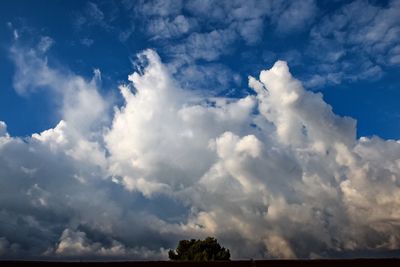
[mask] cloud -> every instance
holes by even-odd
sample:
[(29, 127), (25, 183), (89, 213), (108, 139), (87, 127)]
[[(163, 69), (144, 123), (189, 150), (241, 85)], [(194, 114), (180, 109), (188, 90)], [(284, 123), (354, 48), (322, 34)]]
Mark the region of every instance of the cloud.
[(42, 37), (36, 49), (30, 49), (14, 44), (10, 50), (12, 59), (17, 68), (13, 80), (13, 85), (18, 94), (26, 96), (39, 90), (48, 90), (57, 99), (56, 103), (59, 107), (59, 113), (70, 125), (77, 129), (83, 130), (92, 127), (100, 126), (103, 122), (107, 120), (107, 111), (109, 104), (99, 92), (98, 88), (99, 76), (95, 75), (92, 80), (86, 80), (82, 77), (73, 73), (65, 72), (50, 67), (47, 59), (45, 53), (52, 43), (51, 38)]
[[(237, 103), (226, 103), (223, 99), (215, 108), (198, 105), (185, 107), (186, 103), (197, 102), (198, 97), (180, 89), (176, 82), (171, 78), (166, 69), (160, 62), (158, 55), (151, 51), (147, 51), (144, 55), (148, 58), (150, 64), (145, 74), (141, 77), (137, 72), (128, 77), (137, 91), (134, 95), (129, 88), (123, 85), (120, 89), (127, 104), (116, 112), (112, 126), (105, 139), (111, 158), (113, 173), (122, 177), (122, 182), (131, 190), (141, 190), (146, 196), (158, 191), (167, 192), (192, 183), (205, 172), (213, 158), (212, 153), (206, 149), (211, 137), (222, 133), (228, 129), (240, 128), (246, 121), (254, 105), (254, 101), (249, 97)], [(201, 161), (191, 157), (194, 152)], [(158, 85), (154, 86), (153, 81), (158, 80)], [(208, 130), (210, 124), (216, 126)], [(159, 147), (155, 152), (154, 146)], [(140, 129), (148, 129), (144, 132)], [(192, 144), (196, 139), (196, 145)], [(221, 109), (226, 109), (226, 113)], [(167, 168), (167, 172), (163, 166)]]
[(177, 15), (181, 13), (181, 10), (183, 5), (181, 0), (153, 0), (151, 1), (142, 1), (142, 4), (138, 5), (137, 6), (137, 7), (141, 13), (145, 14), (147, 16), (160, 16), (164, 17), (172, 15)]
[[(387, 2), (387, 5), (380, 5), (364, 1), (356, 1), (343, 5), (334, 12), (328, 14), (322, 17), (321, 21), (313, 26), (310, 33), (310, 44), (307, 54), (321, 63), (318, 66), (310, 69), (313, 74), (309, 81), (311, 84), (315, 83), (315, 74), (319, 71), (319, 75), (326, 78), (320, 80), (321, 85), (340, 83), (343, 81), (352, 82), (362, 80), (378, 80), (384, 73), (383, 69), (388, 68), (395, 67), (397, 63), (398, 53), (396, 47), (400, 41), (397, 33), (400, 28), (400, 21), (397, 15), (400, 9), (400, 2), (395, 0)], [(337, 79), (332, 79), (326, 76), (333, 73), (337, 73)], [(358, 16), (360, 10), (363, 10), (363, 16)], [(326, 53), (321, 53), (321, 51), (326, 51)]]
[(10, 244), (10, 243), (6, 238), (2, 237), (0, 237), (0, 257), (3, 256), (7, 256), (12, 255), (17, 253), (19, 249), (19, 246), (15, 244)]
[(75, 21), (75, 23), (77, 27), (81, 27), (86, 24), (89, 25), (98, 25), (107, 28), (109, 28), (109, 26), (105, 20), (105, 15), (104, 13), (96, 3), (91, 2), (87, 2), (87, 3), (82, 13), (77, 14)]
[(173, 48), (178, 54), (182, 54), (190, 57), (194, 59), (203, 59), (207, 61), (213, 61), (217, 59), (222, 55), (229, 53), (229, 46), (233, 43), (236, 38), (236, 34), (234, 30), (230, 29), (225, 29), (223, 30), (214, 30), (210, 32), (204, 33), (192, 33), (188, 38), (186, 43), (182, 45)]
[[(93, 259), (98, 257), (119, 258), (144, 258), (148, 257), (161, 258), (159, 241), (154, 249), (139, 235), (143, 235), (151, 239), (151, 229), (145, 226), (150, 220), (143, 210), (135, 208), (131, 201), (134, 194), (128, 196), (118, 204), (115, 200), (124, 192), (108, 178), (104, 149), (97, 141), (89, 141), (82, 135), (78, 135), (74, 129), (62, 121), (54, 128), (24, 139), (6, 136), (0, 137), (1, 193), (2, 209), (0, 216), (2, 237), (7, 240), (3, 246), (7, 248), (1, 257), (10, 258), (40, 259), (49, 258), (73, 258), (80, 257)], [(132, 229), (132, 225), (136, 225), (137, 230)]]
[[(271, 13), (271, 4), (266, 2), (254, 1), (191, 1), (186, 3), (185, 8), (198, 22), (202, 26), (210, 24), (214, 26), (212, 28), (220, 30), (229, 29), (237, 33), (235, 38), (235, 42), (239, 42), (242, 38), (247, 45), (253, 45), (261, 39), (265, 20)], [(226, 47), (229, 48), (230, 44)]]
[[(140, 25), (139, 29), (148, 37), (153, 46), (165, 55), (176, 69), (176, 77), (180, 77), (184, 73), (194, 72), (192, 66), (202, 61), (215, 62), (226, 56), (233, 56), (242, 49), (250, 49), (262, 41), (267, 28), (271, 32), (269, 39), (274, 35), (280, 35), (290, 33), (300, 32), (311, 24), (318, 10), (314, 1), (304, 1), (300, 4), (288, 4), (284, 1), (259, 1), (255, 0), (247, 1), (173, 1), (159, 0), (157, 1), (147, 1), (135, 6), (129, 5), (125, 8), (136, 15), (135, 24)], [(187, 82), (201, 88), (201, 82), (208, 79), (207, 73), (213, 72), (213, 66), (204, 64), (201, 71), (197, 71), (197, 77), (184, 76), (183, 85)], [(227, 91), (232, 89), (230, 84), (235, 83), (235, 79), (231, 79), (224, 84), (218, 83), (219, 88)]]
[(86, 46), (89, 47), (93, 45), (94, 41), (93, 39), (88, 38), (84, 38), (80, 40), (81, 44)]
[[(131, 14), (124, 14), (123, 11), (125, 8), (126, 1), (122, 2), (105, 2), (97, 1), (93, 2), (89, 1), (81, 8), (72, 15), (73, 23), (77, 32), (85, 32), (92, 35), (94, 27), (105, 31), (109, 34), (111, 34), (118, 38), (119, 41), (124, 43), (131, 37), (135, 30), (135, 24), (133, 21)], [(83, 45), (90, 46), (94, 41), (86, 37), (87, 35), (80, 40)]]
[(87, 8), (87, 13), (90, 17), (92, 20), (97, 21), (102, 21), (104, 18), (104, 14), (95, 3), (89, 2), (88, 1)]
[[(184, 67), (180, 67), (175, 70), (174, 76), (180, 77), (179, 82), (183, 88), (199, 92), (201, 95), (205, 92), (211, 96), (214, 95), (224, 95), (228, 96), (233, 93), (235, 93), (239, 90), (235, 90), (236, 87), (240, 86), (242, 82), (242, 78), (239, 74), (234, 72), (229, 68), (222, 64), (208, 63), (207, 64), (197, 65), (188, 64), (188, 65)], [(175, 69), (171, 64), (167, 66), (170, 70)], [(219, 75), (215, 75), (216, 72)]]
[(86, 257), (90, 256), (98, 258), (96, 259), (103, 258), (134, 258), (140, 257), (143, 259), (149, 259), (157, 257), (163, 257), (161, 253), (165, 254), (167, 252), (162, 249), (158, 252), (151, 251), (143, 247), (134, 248), (128, 249), (118, 241), (112, 240), (107, 248), (102, 246), (104, 245), (98, 242), (94, 242), (87, 237), (86, 233), (79, 231), (74, 231), (68, 228), (63, 231), (58, 244), (57, 245), (55, 251), (48, 250), (47, 255), (53, 254), (65, 257), (71, 256), (72, 257), (80, 256)]
[(148, 25), (147, 33), (154, 39), (159, 39), (179, 37), (182, 35), (187, 33), (192, 30), (192, 28), (196, 26), (196, 22), (192, 19), (187, 19), (184, 15), (179, 15), (174, 18), (170, 20), (169, 18), (163, 18), (161, 17), (150, 21)]
[(185, 238), (203, 238), (209, 235), (216, 236), (224, 246), (230, 248), (233, 258), (282, 258), (335, 257), (349, 253), (366, 256), (372, 252), (398, 250), (400, 245), (399, 225), (400, 165), (400, 142), (373, 137), (356, 139), (356, 123), (353, 119), (336, 115), (320, 94), (304, 90), (302, 84), (292, 76), (286, 62), (278, 61), (269, 69), (261, 71), (258, 78), (249, 77), (249, 86), (255, 93), (238, 99), (201, 96), (195, 92), (181, 88), (155, 51), (147, 50), (139, 55), (138, 70), (128, 77), (129, 82), (118, 87), (125, 103), (115, 107), (111, 121), (100, 123), (101, 127), (89, 127), (83, 124), (96, 125), (106, 111), (92, 108), (102, 102), (94, 82), (52, 68), (35, 54), (14, 54), (17, 72), (28, 69), (31, 79), (23, 82), (16, 89), (28, 92), (42, 83), (52, 88), (53, 84), (70, 91), (73, 98), (60, 94), (66, 107), (58, 126), (25, 138), (9, 136), (5, 123), (0, 123), (0, 222), (0, 245), (1, 257), (32, 258), (149, 258), (154, 259), (165, 258), (167, 249), (173, 248), (178, 240)]
[(0, 121), (0, 136), (5, 136), (7, 133), (7, 128), (6, 124), (2, 121)]
[[(234, 60), (235, 55), (239, 53), (253, 54), (259, 64), (263, 64), (257, 56), (256, 48), (261, 42), (266, 49), (271, 49), (272, 40), (281, 40), (284, 45), (277, 51), (279, 58), (287, 60), (292, 66), (301, 66), (299, 75), (307, 87), (322, 87), (326, 85), (332, 86), (343, 83), (353, 83), (365, 80), (374, 81), (381, 79), (388, 68), (395, 68), (399, 63), (398, 34), (399, 23), (398, 18), (399, 2), (394, 0), (384, 4), (362, 1), (336, 4), (334, 9), (311, 0), (297, 2), (277, 1), (238, 0), (232, 1), (183, 1), (155, 0), (153, 1), (141, 1), (135, 5), (127, 2), (89, 2), (76, 16), (76, 23), (82, 31), (87, 27), (98, 26), (110, 33), (115, 34), (121, 42), (126, 42), (136, 34), (143, 34), (150, 47), (157, 49), (176, 70), (176, 79), (183, 73), (192, 71), (189, 66), (205, 62), (217, 63), (222, 60)], [(204, 64), (201, 71), (197, 71), (198, 78), (185, 77), (183, 81), (198, 87), (202, 87), (201, 81), (207, 80), (207, 73), (212, 72), (214, 67)], [(301, 40), (304, 45), (305, 52), (297, 55), (295, 61), (287, 58), (293, 50), (294, 38)], [(226, 83), (217, 84), (225, 91), (232, 90), (233, 79)], [(250, 69), (245, 71), (253, 73), (258, 67), (248, 65)], [(364, 16), (358, 16), (359, 10), (363, 10)], [(83, 41), (81, 42), (89, 47), (90, 41)], [(229, 67), (240, 68), (232, 63)], [(311, 61), (316, 64), (302, 64)]]
[(37, 48), (39, 51), (43, 53), (47, 52), (47, 50), (49, 50), (54, 43), (54, 40), (51, 38), (47, 36), (45, 36), (41, 37), (41, 38)]
[(288, 33), (296, 31), (301, 31), (308, 28), (308, 27), (313, 21), (317, 12), (317, 6), (314, 0), (307, 0), (309, 1), (294, 2), (290, 3), (281, 10), (280, 9), (280, 14), (274, 17), (275, 22), (277, 26), (277, 30), (281, 32)]

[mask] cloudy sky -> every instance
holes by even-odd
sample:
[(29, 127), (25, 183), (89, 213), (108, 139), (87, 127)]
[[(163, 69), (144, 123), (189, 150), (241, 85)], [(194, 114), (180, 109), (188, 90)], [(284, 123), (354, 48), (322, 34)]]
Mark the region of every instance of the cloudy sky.
[(400, 1), (282, 1), (219, 0), (91, 1), (35, 1), (8, 0), (0, 2), (0, 259), (165, 259), (180, 239), (217, 237), (221, 244), (230, 249), (233, 259), (365, 257), (400, 256), (400, 46)]

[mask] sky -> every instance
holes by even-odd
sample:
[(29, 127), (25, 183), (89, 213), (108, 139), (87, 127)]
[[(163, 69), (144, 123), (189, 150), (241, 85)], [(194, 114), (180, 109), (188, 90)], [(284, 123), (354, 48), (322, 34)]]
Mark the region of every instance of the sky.
[(400, 91), (400, 1), (262, 1), (224, 0), (84, 1), (37, 1), (8, 0), (0, 2), (0, 259), (104, 260), (127, 259), (165, 259), (180, 239), (216, 237), (222, 245), (230, 249), (233, 259), (387, 257), (400, 256)]

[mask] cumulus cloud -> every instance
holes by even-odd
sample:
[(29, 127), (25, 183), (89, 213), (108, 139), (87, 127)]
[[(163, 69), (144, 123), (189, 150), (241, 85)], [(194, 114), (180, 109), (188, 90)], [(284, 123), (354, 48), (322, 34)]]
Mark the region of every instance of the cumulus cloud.
[(128, 249), (118, 241), (112, 240), (108, 246), (104, 247), (102, 243), (98, 242), (94, 242), (87, 237), (86, 233), (79, 231), (80, 230), (75, 231), (67, 228), (63, 231), (58, 243), (54, 251), (50, 250), (45, 253), (48, 255), (54, 254), (63, 257), (74, 257), (78, 256), (83, 257), (87, 257), (106, 258), (106, 259), (113, 258), (117, 259), (124, 258), (128, 258), (132, 257), (135, 258), (139, 257), (143, 259), (149, 259), (159, 257), (163, 258), (163, 256), (167, 252), (162, 249), (158, 252), (151, 251), (143, 247), (132, 248)]
[(55, 99), (60, 100), (59, 104), (55, 101), (58, 106), (61, 117), (74, 127), (81, 130), (101, 125), (107, 118), (107, 111), (109, 104), (105, 98), (99, 93), (98, 86), (101, 81), (96, 71), (93, 79), (89, 81), (78, 75), (67, 71), (63, 72), (50, 66), (45, 53), (49, 48), (53, 42), (51, 38), (46, 37), (42, 37), (36, 49), (30, 49), (14, 44), (10, 50), (12, 59), (16, 67), (16, 71), (13, 80), (13, 85), (18, 94), (26, 96), (39, 90), (47, 90)]
[[(111, 123), (104, 122), (102, 127), (85, 127), (82, 123), (95, 124), (106, 110), (93, 108), (93, 101), (101, 103), (103, 99), (92, 82), (70, 74), (65, 78), (62, 73), (29, 54), (27, 64), (18, 64), (21, 60), (15, 53), (17, 69), (38, 66), (32, 73), (42, 77), (47, 86), (59, 85), (66, 90), (73, 87), (73, 100), (65, 100), (66, 109), (58, 126), (25, 138), (9, 136), (4, 122), (0, 122), (0, 222), (0, 246), (0, 257), (51, 258), (166, 258), (166, 249), (174, 247), (181, 238), (203, 238), (209, 235), (216, 236), (224, 246), (230, 248), (233, 258), (262, 258), (331, 257), (346, 254), (398, 250), (400, 245), (399, 225), (400, 183), (400, 142), (373, 137), (356, 139), (356, 123), (352, 118), (335, 115), (320, 93), (308, 92), (291, 74), (286, 62), (278, 61), (268, 70), (263, 70), (257, 78), (249, 77), (249, 86), (255, 93), (242, 98), (205, 97), (181, 88), (154, 50), (147, 50), (138, 56), (143, 68), (128, 76), (128, 83), (118, 87), (125, 103), (115, 107)], [(33, 78), (15, 89), (22, 90), (43, 84)]]

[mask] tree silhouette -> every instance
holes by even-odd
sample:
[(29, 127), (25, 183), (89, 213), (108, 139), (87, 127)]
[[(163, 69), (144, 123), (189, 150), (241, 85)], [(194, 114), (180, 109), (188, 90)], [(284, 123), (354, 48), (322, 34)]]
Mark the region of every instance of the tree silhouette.
[(226, 249), (219, 244), (215, 238), (211, 237), (207, 237), (206, 239), (202, 240), (197, 240), (193, 239), (189, 240), (180, 240), (176, 251), (170, 250), (169, 253), (169, 259), (177, 261), (213, 261), (230, 260), (230, 254), (229, 249)]

